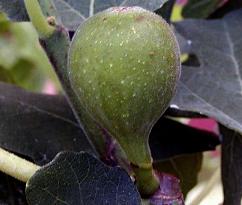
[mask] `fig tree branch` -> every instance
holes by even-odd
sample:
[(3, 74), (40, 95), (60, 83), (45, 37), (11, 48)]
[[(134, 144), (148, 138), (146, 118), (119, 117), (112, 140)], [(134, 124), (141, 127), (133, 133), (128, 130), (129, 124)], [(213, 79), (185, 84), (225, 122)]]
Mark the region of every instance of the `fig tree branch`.
[(50, 36), (55, 31), (55, 27), (54, 27), (50, 25), (49, 24), (46, 17), (43, 14), (40, 6), (38, 0), (24, 0), (25, 6), (28, 14), (31, 21), (38, 33), (40, 37), (41, 38), (45, 38)]

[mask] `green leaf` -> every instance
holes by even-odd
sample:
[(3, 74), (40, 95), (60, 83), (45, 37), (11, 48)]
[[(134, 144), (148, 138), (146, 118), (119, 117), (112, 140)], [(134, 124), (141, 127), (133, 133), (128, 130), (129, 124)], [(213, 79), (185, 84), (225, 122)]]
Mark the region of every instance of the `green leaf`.
[(238, 133), (223, 126), (222, 127), (221, 125), (220, 130), (223, 135), (222, 154), (222, 176), (224, 195), (224, 205), (237, 205), (241, 204), (242, 196), (242, 138), (241, 134)]
[(214, 118), (222, 124), (232, 129), (242, 132), (242, 57), (242, 29), (241, 25), (242, 21), (242, 10), (238, 10), (220, 20), (186, 20), (180, 23), (176, 24), (176, 31), (187, 40), (190, 45), (190, 53), (195, 55), (198, 60), (198, 65), (183, 66), (182, 73), (176, 95), (172, 103), (173, 107), (177, 107), (181, 110), (196, 112)]
[(14, 83), (14, 81), (11, 76), (11, 74), (8, 70), (4, 69), (0, 66), (0, 81), (8, 83)]
[(58, 154), (56, 158), (51, 163), (37, 171), (32, 178), (28, 181), (26, 189), (26, 195), (29, 205), (33, 205), (40, 204), (38, 205), (54, 204), (59, 205), (63, 204), (74, 205), (80, 204), (85, 205), (108, 205), (106, 204), (115, 205), (141, 205), (141, 200), (139, 194), (135, 186), (126, 172), (120, 168), (115, 167), (111, 168), (105, 165), (101, 162), (90, 155), (85, 153), (79, 153), (67, 152)]
[(81, 150), (92, 152), (92, 149), (84, 134), (76, 121), (74, 116), (66, 100), (63, 96), (52, 96), (27, 92), (21, 89), (11, 85), (0, 83), (0, 131), (0, 146), (7, 149), (31, 158), (38, 164), (42, 165), (50, 161), (59, 152), (64, 150), (77, 151), (83, 151)]
[(176, 156), (167, 160), (156, 162), (154, 164), (155, 169), (159, 170), (157, 171), (168, 173), (173, 175), (179, 178), (180, 180), (182, 191), (185, 197), (187, 194), (197, 183), (198, 172), (200, 171), (202, 163), (202, 153), (195, 153), (193, 154)]

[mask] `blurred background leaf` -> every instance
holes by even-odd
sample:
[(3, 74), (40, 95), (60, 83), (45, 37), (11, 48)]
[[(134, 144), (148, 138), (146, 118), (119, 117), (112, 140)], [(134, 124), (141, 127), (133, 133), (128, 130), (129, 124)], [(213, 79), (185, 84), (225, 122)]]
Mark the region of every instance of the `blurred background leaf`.
[(11, 22), (6, 19), (2, 13), (1, 18), (0, 25), (0, 71), (1, 75), (0, 80), (6, 82), (12, 83), (29, 90), (36, 91), (40, 91), (49, 78), (55, 83), (56, 87), (60, 88), (59, 84), (51, 65), (47, 57), (41, 47), (38, 41), (38, 37), (36, 32), (31, 23), (26, 22), (16, 23)]
[(8, 0), (0, 0), (0, 11), (7, 13), (11, 20), (20, 21), (26, 21), (28, 20), (28, 16), (26, 10), (24, 6), (24, 0), (11, 0), (11, 4)]

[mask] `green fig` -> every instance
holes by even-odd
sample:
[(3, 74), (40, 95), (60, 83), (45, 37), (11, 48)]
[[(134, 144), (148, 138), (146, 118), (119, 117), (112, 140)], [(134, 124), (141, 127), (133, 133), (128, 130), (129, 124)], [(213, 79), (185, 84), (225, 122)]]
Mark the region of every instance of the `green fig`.
[[(159, 185), (152, 171), (152, 160), (148, 143), (149, 134), (153, 126), (164, 112), (168, 106), (170, 101), (174, 94), (175, 89), (180, 72), (180, 62), (178, 45), (170, 26), (160, 16), (139, 7), (114, 7), (99, 13), (88, 19), (78, 28), (71, 45), (69, 52), (69, 76), (72, 88), (78, 97), (81, 108), (91, 115), (92, 119), (109, 132), (118, 142), (126, 153), (127, 157), (133, 166), (139, 188), (146, 194), (152, 193)], [(143, 178), (140, 183), (138, 178)], [(147, 183), (151, 185), (147, 187)]]

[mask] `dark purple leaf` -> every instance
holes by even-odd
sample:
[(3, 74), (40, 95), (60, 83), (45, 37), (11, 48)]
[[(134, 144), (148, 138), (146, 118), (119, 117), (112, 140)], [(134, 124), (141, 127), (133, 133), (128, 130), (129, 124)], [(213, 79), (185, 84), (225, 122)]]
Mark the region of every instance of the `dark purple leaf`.
[(19, 181), (13, 178), (2, 173), (0, 173), (0, 204), (3, 205), (27, 205), (27, 201), (26, 201), (24, 192), (25, 188), (25, 183)]
[(37, 163), (42, 165), (50, 161), (59, 151), (68, 150), (79, 151), (83, 150), (91, 152), (92, 149), (89, 143), (76, 120), (66, 100), (63, 96), (54, 96), (32, 93), (8, 84), (0, 83), (0, 142), (0, 146), (7, 149), (30, 157)]
[(242, 1), (240, 0), (224, 0), (225, 4), (224, 4), (208, 17), (211, 19), (216, 19), (224, 17), (225, 15), (235, 10), (240, 9), (242, 8)]
[(172, 104), (177, 106), (180, 110), (196, 112), (213, 118), (222, 124), (230, 128), (242, 132), (242, 81), (241, 77), (242, 69), (242, 35), (240, 35), (242, 31), (241, 22), (242, 24), (242, 9), (225, 16), (222, 20), (186, 20), (176, 24), (176, 30), (181, 35), (190, 43), (191, 47), (190, 53), (196, 55), (199, 62), (200, 66), (182, 66), (182, 72), (181, 79), (179, 83), (177, 93), (172, 103)]
[(230, 130), (222, 126), (221, 127), (221, 133), (223, 134), (222, 153), (222, 176), (224, 195), (224, 204), (222, 205), (240, 205), (242, 201), (242, 138), (241, 134), (238, 133), (232, 130)]
[(82, 23), (89, 17), (96, 13), (104, 10), (111, 7), (122, 6), (139, 6), (147, 9), (152, 11), (161, 7), (164, 2), (166, 2), (166, 0), (148, 0), (150, 1), (142, 0), (115, 0), (117, 1), (109, 0), (94, 0), (96, 1), (88, 0), (78, 0), (80, 1), (72, 0), (53, 0), (52, 2), (53, 6), (55, 9), (54, 14), (58, 14), (64, 26), (70, 30), (76, 30), (78, 26)]
[(173, 120), (166, 118), (162, 117), (158, 121), (153, 128), (151, 132), (149, 141), (153, 158), (156, 160), (160, 160), (164, 159), (178, 155), (189, 153), (201, 152), (209, 150), (213, 150), (219, 143), (220, 145), (219, 137), (215, 134), (211, 132), (201, 130), (193, 128)]
[(113, 168), (108, 167), (98, 160), (90, 155), (85, 153), (77, 153), (70, 152), (58, 154), (57, 156), (51, 163), (37, 171), (32, 178), (27, 182), (26, 195), (29, 205), (48, 205), (52, 204), (59, 205), (65, 204), (72, 205), (136, 205), (141, 205), (141, 198), (135, 186), (126, 172), (122, 169), (117, 167)]

